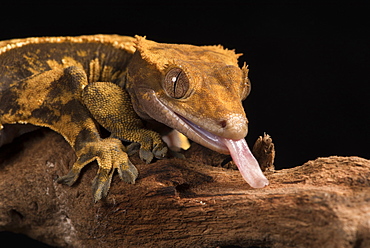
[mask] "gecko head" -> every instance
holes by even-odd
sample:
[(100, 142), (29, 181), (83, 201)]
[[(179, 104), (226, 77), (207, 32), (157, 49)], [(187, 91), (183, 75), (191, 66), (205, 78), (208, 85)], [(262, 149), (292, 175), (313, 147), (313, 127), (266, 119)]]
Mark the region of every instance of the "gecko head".
[(238, 65), (238, 58), (241, 54), (237, 54), (232, 50), (227, 50), (220, 46), (200, 46), (155, 43), (142, 37), (136, 37), (136, 51), (128, 67), (126, 87), (132, 98), (134, 108), (141, 118), (155, 120), (177, 130), (194, 141), (213, 150), (227, 154), (230, 150), (218, 139), (225, 139), (239, 140), (244, 138), (248, 131), (248, 121), (245, 114), (242, 102), (250, 92), (250, 82), (248, 78), (248, 68), (244, 65), (241, 69)]
[(204, 146), (221, 153), (230, 154), (244, 179), (254, 188), (261, 188), (266, 186), (269, 182), (263, 174), (257, 161), (253, 156), (244, 138), (248, 132), (247, 119), (241, 102), (250, 92), (250, 83), (248, 77), (248, 69), (245, 65), (240, 69), (237, 63), (239, 55), (230, 50), (224, 49), (220, 46), (203, 46), (160, 44), (137, 36), (136, 50), (128, 67), (127, 75), (126, 88), (130, 94), (133, 102), (133, 106), (140, 117), (155, 120), (177, 130), (194, 141)]

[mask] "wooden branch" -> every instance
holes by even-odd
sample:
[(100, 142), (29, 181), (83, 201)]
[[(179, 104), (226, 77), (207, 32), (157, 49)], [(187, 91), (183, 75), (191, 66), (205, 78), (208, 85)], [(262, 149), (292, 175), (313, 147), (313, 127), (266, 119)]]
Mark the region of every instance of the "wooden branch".
[(19, 138), (15, 143), (2, 147), (0, 153), (0, 230), (19, 232), (51, 245), (66, 247), (219, 247), (231, 245), (243, 247), (253, 246), (270, 247), (370, 247), (370, 161), (356, 157), (338, 157), (320, 158), (295, 168), (272, 172), (268, 176), (271, 185), (263, 189), (251, 189), (242, 179), (238, 171), (203, 164), (219, 163), (225, 158), (195, 145), (186, 155), (189, 159), (164, 159), (148, 165), (143, 163), (136, 157), (131, 158), (141, 172), (135, 185), (128, 185), (115, 176), (108, 198), (94, 205), (91, 192), (91, 182), (96, 173), (97, 165), (93, 164), (83, 171), (81, 178), (73, 188), (55, 183), (56, 178), (66, 173), (74, 161), (75, 155), (67, 143), (57, 134), (48, 130), (43, 130)]

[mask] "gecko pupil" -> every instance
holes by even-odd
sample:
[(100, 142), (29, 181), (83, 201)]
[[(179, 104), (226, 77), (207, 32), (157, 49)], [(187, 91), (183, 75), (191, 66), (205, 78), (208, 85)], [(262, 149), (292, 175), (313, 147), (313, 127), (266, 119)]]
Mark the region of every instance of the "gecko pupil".
[(167, 93), (167, 94), (176, 99), (178, 99), (183, 98), (188, 90), (189, 86), (189, 81), (186, 75), (181, 68), (171, 68), (167, 73), (164, 79), (164, 88)]

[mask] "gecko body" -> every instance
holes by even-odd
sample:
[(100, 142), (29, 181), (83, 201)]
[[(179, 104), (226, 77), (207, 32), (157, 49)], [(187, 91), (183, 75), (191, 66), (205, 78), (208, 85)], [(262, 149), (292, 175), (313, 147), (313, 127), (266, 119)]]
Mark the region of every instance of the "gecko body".
[[(71, 185), (76, 181), (83, 167), (96, 159), (99, 168), (93, 183), (94, 200), (99, 200), (107, 195), (114, 171), (118, 171), (122, 180), (133, 184), (138, 175), (137, 169), (130, 161), (122, 141), (140, 144), (139, 152), (140, 158), (149, 163), (155, 158), (163, 158), (168, 150), (159, 133), (145, 128), (143, 121), (156, 122), (167, 128), (175, 129), (194, 141), (221, 153), (231, 154), (236, 164), (248, 163), (239, 167), (244, 177), (254, 187), (262, 187), (269, 184), (248, 149), (244, 139), (247, 133), (247, 120), (241, 101), (246, 98), (250, 91), (247, 66), (239, 68), (238, 61), (239, 55), (220, 46), (200, 46), (157, 43), (138, 36), (132, 37), (113, 35), (92, 35), (75, 37), (52, 37), (17, 39), (0, 42), (0, 130), (0, 145), (10, 141), (12, 135), (6, 134), (9, 124), (19, 128), (24, 124), (47, 127), (61, 134), (76, 152), (77, 158), (69, 173), (59, 178), (58, 182)], [(111, 133), (110, 137), (102, 138), (99, 129), (100, 125)], [(14, 128), (13, 134), (18, 135), (24, 132)]]

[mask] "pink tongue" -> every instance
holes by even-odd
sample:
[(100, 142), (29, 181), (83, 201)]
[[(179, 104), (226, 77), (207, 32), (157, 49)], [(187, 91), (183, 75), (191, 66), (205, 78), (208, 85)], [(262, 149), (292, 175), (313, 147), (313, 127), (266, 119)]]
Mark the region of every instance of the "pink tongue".
[(223, 138), (220, 137), (225, 146), (229, 149), (230, 154), (233, 160), (237, 166), (241, 174), (244, 179), (251, 187), (256, 188), (263, 188), (269, 184), (268, 180), (263, 174), (257, 161), (254, 157), (250, 151), (245, 139), (235, 140)]

